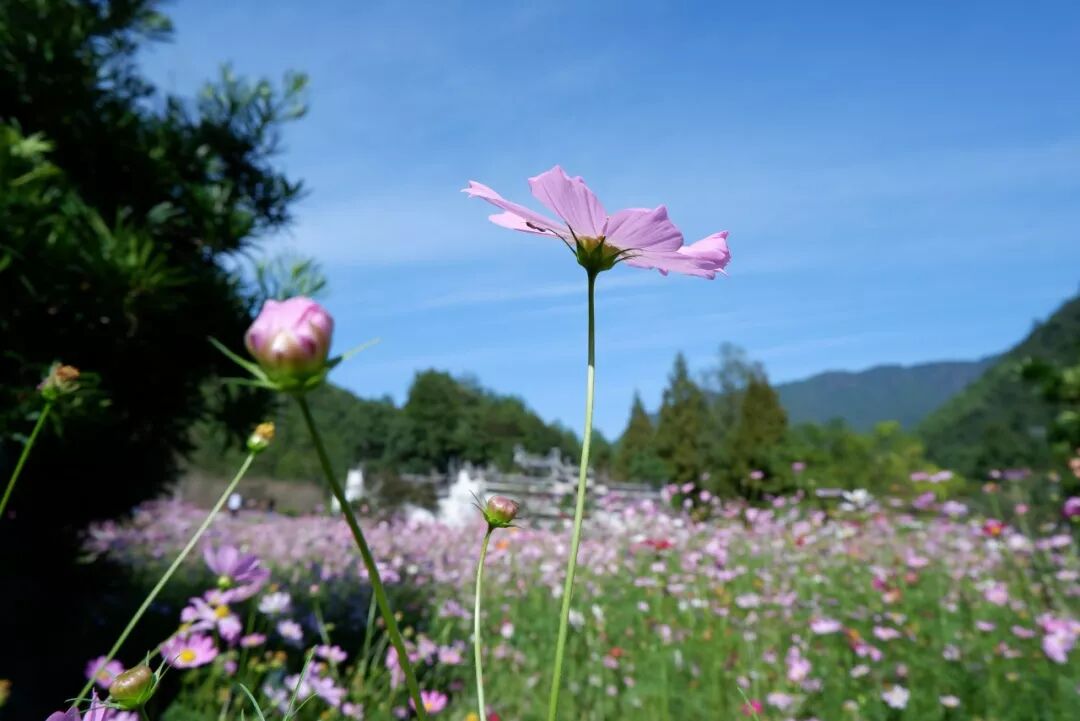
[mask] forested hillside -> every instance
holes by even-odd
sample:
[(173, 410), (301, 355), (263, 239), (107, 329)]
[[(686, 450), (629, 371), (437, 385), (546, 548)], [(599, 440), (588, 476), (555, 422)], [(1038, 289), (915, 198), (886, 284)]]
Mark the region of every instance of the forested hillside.
[(821, 373), (802, 380), (779, 384), (775, 387), (792, 423), (826, 423), (840, 418), (857, 431), (868, 431), (881, 421), (898, 421), (903, 428), (912, 429), (927, 416), (982, 375), (995, 362), (993, 357), (978, 360), (933, 362), (909, 366), (883, 365), (856, 372), (832, 371)]
[(1040, 396), (1035, 387), (1021, 378), (1018, 364), (1027, 357), (1069, 365), (1075, 364), (1080, 358), (1080, 296), (1065, 303), (1045, 321), (1037, 325), (1024, 340), (997, 360), (984, 375), (922, 422), (918, 430), (925, 442), (928, 455), (941, 465), (955, 469), (971, 477), (977, 477), (991, 468), (1044, 465), (1050, 451), (1045, 435), (1058, 410)]

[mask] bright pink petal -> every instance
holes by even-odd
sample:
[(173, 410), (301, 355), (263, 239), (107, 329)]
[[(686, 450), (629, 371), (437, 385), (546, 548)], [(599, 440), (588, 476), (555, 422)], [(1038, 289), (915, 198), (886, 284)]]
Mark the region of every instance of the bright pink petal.
[(655, 251), (676, 251), (683, 245), (683, 237), (680, 231), (670, 220), (665, 206), (660, 206), (654, 209), (633, 208), (617, 211), (608, 221), (605, 235), (609, 244), (621, 249), (647, 249)]
[(721, 272), (731, 260), (731, 254), (727, 244), (728, 231), (715, 233), (690, 245), (681, 248), (678, 253), (704, 262), (710, 271)]
[(580, 237), (598, 238), (604, 234), (608, 218), (607, 214), (597, 197), (586, 185), (580, 176), (571, 179), (559, 165), (528, 180), (534, 196), (566, 222), (574, 233)]
[[(566, 227), (524, 206), (506, 200), (490, 187), (474, 181), (469, 181), (469, 186), (461, 191), (472, 197), (479, 197), (507, 212), (490, 216), (491, 221), (501, 226), (526, 232), (539, 232), (550, 231), (561, 236), (568, 235)], [(520, 220), (513, 220), (512, 216), (513, 216)]]

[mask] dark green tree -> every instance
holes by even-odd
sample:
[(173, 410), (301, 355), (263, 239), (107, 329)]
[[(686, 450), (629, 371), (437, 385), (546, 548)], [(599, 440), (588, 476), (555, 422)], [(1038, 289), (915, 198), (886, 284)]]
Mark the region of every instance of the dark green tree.
[(1055, 450), (1061, 455), (1070, 457), (1075, 449), (1080, 447), (1080, 364), (1057, 364), (1040, 359), (1028, 358), (1020, 366), (1022, 376), (1038, 389), (1043, 399), (1058, 411), (1048, 431), (1048, 437), (1055, 445)]
[(656, 452), (668, 468), (670, 481), (678, 483), (692, 482), (698, 483), (708, 468), (709, 447), (710, 415), (705, 393), (690, 377), (685, 358), (681, 353), (676, 357), (668, 385), (663, 394), (655, 439)]
[(784, 489), (780, 480), (786, 476), (780, 465), (780, 450), (787, 431), (787, 418), (776, 393), (762, 375), (750, 379), (742, 396), (737, 423), (728, 437), (724, 447), (725, 465), (717, 471), (743, 496), (759, 500), (764, 492), (778, 492)]
[[(78, 659), (103, 648), (72, 648), (73, 639), (93, 644), (92, 633), (116, 634), (110, 623), (97, 624), (78, 594), (97, 587), (69, 566), (81, 526), (89, 519), (115, 515), (159, 491), (174, 477), (179, 461), (189, 449), (189, 430), (197, 419), (210, 416), (230, 419), (242, 435), (265, 409), (265, 399), (230, 391), (207, 392), (207, 380), (236, 370), (205, 341), (210, 334), (238, 348), (256, 300), (229, 271), (262, 234), (284, 225), (300, 188), (273, 165), (283, 122), (303, 114), (304, 78), (290, 75), (282, 92), (265, 82), (249, 83), (227, 72), (193, 101), (161, 95), (138, 73), (135, 61), (140, 44), (169, 36), (170, 25), (152, 0), (6, 0), (0, 4), (0, 332), (0, 474), (5, 478), (37, 403), (33, 389), (51, 362), (59, 358), (92, 374), (92, 392), (80, 403), (68, 404), (40, 440), (11, 501), (12, 516), (0, 522), (0, 566), (19, 589), (0, 600), (0, 635), (8, 640), (8, 651), (0, 655), (0, 677), (13, 678), (18, 692), (11, 713), (18, 718), (42, 716), (57, 697), (34, 699), (36, 680), (51, 679), (51, 695), (79, 677)], [(67, 647), (62, 663), (39, 649)], [(80, 614), (54, 607), (60, 597)]]
[(655, 428), (638, 393), (634, 394), (627, 426), (619, 440), (613, 463), (613, 474), (617, 479), (627, 481), (642, 481), (658, 484), (667, 479), (667, 467), (657, 453)]
[(591, 440), (590, 465), (598, 475), (609, 475), (613, 458), (613, 447), (611, 442), (598, 429), (594, 428)]
[(474, 410), (477, 400), (466, 388), (448, 373), (433, 369), (417, 373), (388, 442), (388, 458), (396, 466), (413, 472), (446, 471), (452, 462), (470, 460), (466, 457), (470, 435), (475, 435), (471, 424), (477, 419)]

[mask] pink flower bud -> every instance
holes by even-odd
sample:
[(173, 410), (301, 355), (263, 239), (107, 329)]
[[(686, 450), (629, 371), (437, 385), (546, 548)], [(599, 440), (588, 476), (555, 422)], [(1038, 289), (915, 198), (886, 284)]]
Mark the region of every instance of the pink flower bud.
[(1070, 497), (1064, 502), (1063, 509), (1063, 515), (1068, 519), (1080, 518), (1080, 497)]
[(487, 501), (483, 512), (485, 519), (490, 526), (503, 528), (511, 525), (517, 514), (520, 507), (519, 503), (509, 498), (501, 496), (494, 496)]
[(245, 341), (247, 348), (263, 370), (274, 380), (290, 379), (304, 380), (318, 374), (325, 368), (333, 331), (333, 319), (326, 310), (313, 300), (303, 297), (296, 297), (281, 301), (267, 300), (258, 316), (245, 335)]

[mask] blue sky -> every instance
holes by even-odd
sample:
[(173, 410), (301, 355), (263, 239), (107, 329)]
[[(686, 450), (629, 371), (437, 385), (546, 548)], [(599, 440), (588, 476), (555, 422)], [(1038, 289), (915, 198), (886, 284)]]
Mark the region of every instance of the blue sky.
[(165, 90), (190, 95), (227, 60), (239, 74), (277, 78), (291, 68), (311, 75), (311, 113), (286, 131), (281, 165), (308, 184), (309, 194), (296, 208), (296, 224), (272, 245), (312, 255), (324, 264), (332, 284), (325, 301), (338, 318), (336, 345), (342, 349), (377, 336), (383, 343), (337, 370), (335, 380), (362, 395), (390, 394), (401, 401), (415, 370), (432, 367), (474, 375), (488, 387), (522, 396), (544, 416), (580, 430), (585, 348), (585, 275), (557, 242), (502, 230), (485, 220), (492, 208), (457, 192), (472, 178), (534, 208), (525, 179), (558, 163), (584, 177), (609, 209), (665, 204), (689, 241), (727, 228), (733, 253), (730, 276), (712, 282), (620, 267), (599, 278), (597, 426), (610, 436), (621, 432), (635, 388), (655, 407), (676, 351), (685, 351), (694, 370), (707, 368), (724, 340), (744, 346), (780, 382), (828, 369), (858, 369), (881, 363), (973, 358), (1008, 348), (1080, 286), (1080, 6), (1075, 3), (651, 2), (278, 2), (189, 0), (165, 6), (177, 29), (176, 40), (144, 53), (145, 72)]

